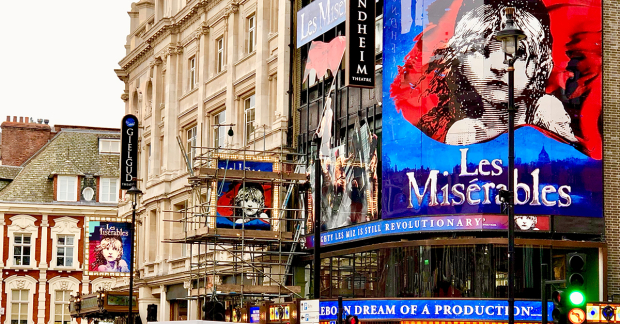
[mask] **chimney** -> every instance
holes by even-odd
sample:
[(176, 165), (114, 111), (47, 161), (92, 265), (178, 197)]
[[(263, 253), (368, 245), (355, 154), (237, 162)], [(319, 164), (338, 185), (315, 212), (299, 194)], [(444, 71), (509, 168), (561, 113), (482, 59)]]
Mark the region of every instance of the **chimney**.
[(49, 119), (44, 119), (44, 122), (47, 126), (49, 123)]
[(22, 124), (17, 124), (17, 116), (13, 116), (13, 123), (10, 122), (10, 116), (0, 125), (2, 132), (1, 142), (2, 152), (1, 164), (9, 166), (20, 166), (49, 141), (51, 134), (51, 126), (35, 124), (29, 122), (29, 117), (20, 117), (19, 122)]
[(37, 123), (40, 124), (44, 123), (43, 122), (43, 119), (39, 119), (41, 118), (37, 119)]
[(7, 117), (6, 121), (9, 122), (10, 122), (10, 116), (7, 116)]

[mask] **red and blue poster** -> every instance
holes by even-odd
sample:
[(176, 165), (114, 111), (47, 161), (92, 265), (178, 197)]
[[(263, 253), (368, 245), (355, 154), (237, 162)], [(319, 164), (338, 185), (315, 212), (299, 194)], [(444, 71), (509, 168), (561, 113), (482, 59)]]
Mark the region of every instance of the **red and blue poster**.
[(505, 6), (515, 6), (515, 25), (528, 37), (520, 42), (516, 52), (514, 93), (517, 112), (515, 123), (515, 211), (517, 215), (544, 215), (594, 217), (603, 217), (602, 160), (602, 11), (600, 0), (386, 0), (384, 11), (382, 181), (382, 219), (425, 215), (496, 214), (502, 212), (498, 191), (508, 187), (508, 111), (508, 76), (505, 55), (494, 35), (506, 25)]

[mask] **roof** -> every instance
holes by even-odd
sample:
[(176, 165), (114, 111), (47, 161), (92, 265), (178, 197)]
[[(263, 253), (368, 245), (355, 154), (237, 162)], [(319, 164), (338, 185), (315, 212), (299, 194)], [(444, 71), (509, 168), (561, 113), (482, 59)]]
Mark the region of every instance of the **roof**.
[(23, 168), (19, 166), (6, 166), (0, 165), (0, 179), (13, 180), (19, 173)]
[(53, 175), (80, 175), (91, 174), (95, 176), (110, 177), (120, 177), (119, 163), (121, 155), (115, 154), (99, 154), (98, 147), (99, 138), (120, 138), (120, 132), (115, 131), (73, 129), (62, 129), (53, 139), (44, 146), (32, 157), (22, 165), (22, 170), (16, 174), (12, 182), (0, 191), (0, 201), (49, 202), (53, 202)]

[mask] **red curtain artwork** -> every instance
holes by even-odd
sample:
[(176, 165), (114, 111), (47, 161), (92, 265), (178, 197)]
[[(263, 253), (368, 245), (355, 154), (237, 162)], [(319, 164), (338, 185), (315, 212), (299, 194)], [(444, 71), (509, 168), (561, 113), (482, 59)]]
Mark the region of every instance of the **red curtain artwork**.
[[(537, 91), (535, 85), (537, 76), (530, 76), (545, 68), (544, 62), (534, 62), (545, 55), (543, 45), (537, 45), (535, 38), (523, 43), (525, 74), (531, 79), (523, 91), (531, 97), (537, 95), (538, 102), (523, 103), (525, 112), (517, 126), (533, 126), (546, 135), (561, 142), (568, 143), (591, 158), (601, 160), (602, 153), (602, 13), (600, 0), (502, 0), (492, 1), (470, 0), (437, 0), (427, 7), (428, 22), (421, 33), (415, 37), (415, 45), (399, 65), (397, 74), (390, 88), (390, 96), (394, 101), (395, 106), (405, 119), (439, 142), (451, 144), (448, 131), (462, 120), (468, 120), (472, 127), (486, 123), (483, 108), (484, 94), (475, 93), (476, 84), (471, 85), (471, 93), (458, 87), (464, 82), (469, 82), (463, 57), (478, 49), (488, 58), (495, 32), (504, 27), (504, 22), (498, 22), (494, 30), (480, 30), (477, 38), (487, 38), (487, 48), (478, 48), (474, 45), (466, 44), (460, 47), (457, 38), (462, 37), (461, 41), (473, 38), (471, 31), (463, 30), (469, 23), (464, 19), (479, 19), (481, 23), (489, 23), (485, 14), (492, 10), (502, 13), (505, 6), (514, 5), (517, 9), (516, 20), (526, 32), (532, 39), (536, 35), (549, 41), (551, 63)], [(537, 108), (546, 105), (551, 106), (556, 101), (561, 103), (561, 118), (554, 120), (559, 113)], [(476, 138), (475, 142), (487, 141), (504, 133), (485, 130), (489, 136)], [(539, 24), (527, 25), (526, 16), (532, 16), (539, 20)], [(543, 32), (529, 31), (527, 26), (542, 26)], [(538, 46), (538, 55), (531, 47)], [(501, 85), (501, 81), (496, 81), (498, 89)]]

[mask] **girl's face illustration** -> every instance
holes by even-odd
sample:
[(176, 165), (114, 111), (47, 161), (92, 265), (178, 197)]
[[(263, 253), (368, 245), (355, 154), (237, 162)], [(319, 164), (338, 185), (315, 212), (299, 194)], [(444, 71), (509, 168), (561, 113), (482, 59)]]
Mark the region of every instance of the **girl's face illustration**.
[[(468, 80), (476, 92), (480, 95), (482, 99), (492, 104), (500, 104), (508, 102), (508, 75), (507, 70), (508, 66), (504, 61), (505, 56), (499, 41), (491, 41), (483, 50), (469, 51), (463, 55), (462, 62), (462, 69), (463, 74)], [(516, 100), (522, 97), (530, 82), (527, 71), (526, 55), (522, 50), (517, 52), (520, 56), (514, 64), (515, 71), (514, 86)], [(521, 48), (524, 44), (521, 41)]]
[(241, 204), (240, 204), (244, 214), (249, 216), (253, 216), (257, 214), (260, 206), (260, 204), (254, 200), (248, 199), (249, 200), (245, 200), (241, 201)]
[(116, 240), (114, 240), (109, 243), (102, 251), (104, 257), (108, 262), (117, 261), (120, 255), (120, 251), (122, 250), (122, 243)]
[(518, 227), (522, 230), (528, 230), (535, 227), (535, 223), (533, 218), (531, 217), (517, 217), (516, 216), (515, 221)]

